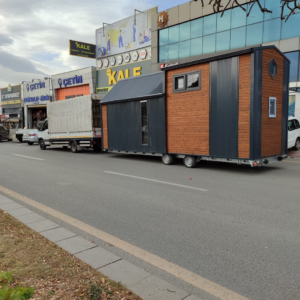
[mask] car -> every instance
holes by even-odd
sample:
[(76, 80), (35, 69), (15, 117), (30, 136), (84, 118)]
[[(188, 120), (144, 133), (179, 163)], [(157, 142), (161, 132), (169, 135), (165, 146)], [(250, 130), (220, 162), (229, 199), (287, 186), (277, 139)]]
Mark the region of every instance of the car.
[(289, 117), (288, 122), (288, 149), (294, 148), (292, 149), (296, 150), (299, 150), (300, 148), (300, 124), (298, 120), (294, 117)]
[(30, 131), (28, 135), (29, 135), (28, 138), (28, 145), (33, 145), (35, 143), (39, 144), (38, 143), (38, 131), (39, 130), (35, 129), (31, 131)]
[(4, 141), (3, 140), (11, 141), (13, 140), (9, 138), (9, 131), (4, 125), (0, 124), (0, 142)]

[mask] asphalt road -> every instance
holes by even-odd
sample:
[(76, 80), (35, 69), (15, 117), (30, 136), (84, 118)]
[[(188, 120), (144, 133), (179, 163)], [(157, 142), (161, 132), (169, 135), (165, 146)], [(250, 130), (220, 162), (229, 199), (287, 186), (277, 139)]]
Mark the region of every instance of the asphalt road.
[[(300, 159), (297, 158), (255, 169), (245, 166), (208, 162), (201, 162), (196, 169), (188, 169), (184, 167), (181, 160), (177, 160), (175, 165), (169, 166), (163, 165), (158, 157), (152, 157), (97, 153), (88, 150), (82, 153), (72, 154), (69, 149), (53, 148), (42, 151), (38, 147), (25, 144), (2, 142), (0, 146), (0, 185), (26, 196), (161, 257), (252, 300), (295, 300), (300, 298)], [(195, 291), (203, 300), (214, 299), (207, 294)], [(143, 178), (122, 176), (114, 173), (119, 173)], [(168, 182), (175, 185), (169, 185), (158, 181)], [(149, 181), (141, 178), (153, 179), (157, 181)], [(193, 187), (199, 189), (190, 189), (184, 186)]]

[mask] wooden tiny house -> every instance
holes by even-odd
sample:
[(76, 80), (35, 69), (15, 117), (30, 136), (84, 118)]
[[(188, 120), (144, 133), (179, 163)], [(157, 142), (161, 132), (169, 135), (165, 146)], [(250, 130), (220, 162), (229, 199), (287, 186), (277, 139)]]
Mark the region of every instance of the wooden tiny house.
[[(163, 155), (163, 163), (171, 164), (175, 156), (184, 158), (184, 162), (187, 167), (194, 167), (197, 161), (204, 160), (211, 160), (251, 164), (253, 166), (270, 163), (287, 157), (287, 134), (289, 71), (289, 61), (274, 45), (266, 47), (249, 48), (224, 53), (213, 56), (204, 56), (199, 60), (170, 66), (163, 68), (163, 89), (155, 96), (160, 98), (161, 104), (155, 111), (148, 111), (148, 120), (155, 119), (156, 127), (155, 132), (145, 147), (133, 146), (131, 134), (140, 138), (142, 127), (136, 123), (140, 128), (131, 128), (127, 138), (122, 138), (123, 142), (116, 147), (109, 141), (114, 139), (113, 135), (127, 122), (134, 124), (130, 120), (134, 118), (141, 119), (141, 110), (135, 108), (134, 104), (129, 104), (127, 110), (132, 112), (117, 116), (110, 106), (125, 101), (129, 102), (142, 101), (154, 99), (150, 87), (144, 95), (138, 81), (142, 82), (141, 77), (128, 80), (122, 80), (114, 88), (101, 102), (103, 119), (108, 125), (103, 124), (103, 148), (113, 151), (131, 151), (135, 153), (154, 153)], [(121, 88), (123, 92), (130, 89), (131, 93), (130, 99), (121, 100), (122, 96)], [(155, 149), (156, 139), (166, 142), (160, 142), (161, 147)], [(111, 125), (115, 131), (108, 130)], [(153, 84), (153, 80), (149, 80), (149, 85)], [(151, 127), (150, 123), (148, 129), (150, 135)], [(139, 87), (134, 88), (135, 84)]]

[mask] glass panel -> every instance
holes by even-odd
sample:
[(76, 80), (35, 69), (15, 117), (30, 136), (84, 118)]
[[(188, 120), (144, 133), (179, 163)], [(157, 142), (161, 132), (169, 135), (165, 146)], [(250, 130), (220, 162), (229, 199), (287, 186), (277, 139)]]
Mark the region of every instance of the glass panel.
[(195, 74), (187, 75), (187, 88), (194, 88), (199, 87), (199, 73)]
[(275, 19), (268, 21), (264, 22), (264, 27), (263, 42), (266, 43), (268, 42), (280, 40), (281, 23), (281, 19)]
[(164, 62), (168, 60), (168, 56), (169, 46), (163, 46), (165, 47), (160, 47), (159, 50), (159, 60), (160, 62)]
[(212, 14), (214, 15), (211, 15), (204, 17), (204, 26), (203, 35), (208, 35), (216, 32), (216, 14)]
[(300, 25), (299, 27), (300, 21), (300, 14), (296, 14), (291, 16), (290, 17), (286, 23), (283, 19), (282, 24), (282, 28), (281, 39), (286, 39), (300, 36)]
[(175, 43), (177, 44), (173, 44), (169, 45), (169, 60), (178, 60), (178, 53), (179, 43)]
[[(284, 16), (288, 16), (289, 15), (291, 11), (290, 10), (287, 6), (285, 6), (284, 11)], [(289, 5), (292, 9), (294, 7), (294, 3), (293, 2)], [(300, 11), (298, 8), (297, 10), (296, 8), (295, 13), (300, 13)], [(296, 0), (298, 1), (295, 3), (300, 4), (300, 0)]]
[(141, 102), (141, 109), (142, 127), (142, 143), (143, 145), (147, 145), (148, 143), (148, 118), (147, 101), (145, 102)]
[(295, 104), (296, 96), (294, 95), (289, 95), (289, 116), (294, 116), (295, 114)]
[(216, 51), (222, 51), (229, 50), (230, 48), (230, 31), (226, 31), (226, 32), (217, 33), (216, 36)]
[(169, 30), (168, 28), (166, 29), (160, 30), (159, 33), (159, 46), (163, 46), (168, 44), (168, 40)]
[(203, 34), (203, 18), (199, 18), (201, 19), (198, 19), (191, 21), (191, 38), (201, 37)]
[(175, 80), (175, 90), (182, 89), (186, 88), (184, 86), (184, 76), (181, 77), (176, 77)]
[(238, 7), (234, 8), (232, 11), (232, 19), (231, 28), (236, 28), (241, 27), (246, 25), (247, 15), (247, 5), (244, 5), (241, 7), (245, 8), (245, 12), (242, 8)]
[(179, 47), (179, 58), (185, 58), (190, 57), (190, 41), (186, 41), (184, 42), (180, 42)]
[(232, 29), (231, 32), (231, 36), (230, 49), (241, 48), (241, 47), (245, 47), (246, 41), (246, 27), (240, 27), (242, 28)]
[(184, 23), (179, 25), (180, 27), (180, 41), (182, 41), (190, 39), (191, 35), (190, 24), (191, 26), (190, 22), (186, 22), (188, 23)]
[(231, 25), (231, 14), (232, 10), (226, 10), (223, 16), (222, 17), (222, 12), (218, 13), (217, 16), (217, 32), (225, 31), (230, 29)]
[(202, 54), (202, 37), (194, 39), (191, 40), (191, 56), (203, 55)]
[[(252, 8), (250, 14), (247, 18), (247, 25), (261, 22), (263, 21), (264, 15), (261, 11), (261, 10), (258, 4), (256, 2), (253, 7), (252, 7), (252, 4), (249, 4), (248, 7), (248, 13), (251, 7)], [(260, 2), (263, 6), (264, 2), (264, 1), (260, 1)], [(279, 6), (279, 3), (278, 4)]]
[(169, 28), (169, 44), (175, 43), (179, 42), (179, 26), (174, 26)]
[(262, 43), (263, 27), (263, 23), (260, 23), (256, 24), (247, 26), (246, 42), (246, 46), (257, 45)]
[(213, 35), (211, 35), (203, 37), (203, 54), (211, 53), (215, 52), (216, 36), (214, 33)]
[(277, 2), (279, 1), (269, 0), (265, 0), (265, 6), (267, 9), (272, 11), (272, 13), (264, 13), (264, 20), (268, 20), (278, 18), (281, 16), (281, 4)]
[(290, 65), (290, 82), (296, 82), (298, 77), (299, 59), (299, 51), (294, 52), (286, 53), (285, 54), (291, 62)]

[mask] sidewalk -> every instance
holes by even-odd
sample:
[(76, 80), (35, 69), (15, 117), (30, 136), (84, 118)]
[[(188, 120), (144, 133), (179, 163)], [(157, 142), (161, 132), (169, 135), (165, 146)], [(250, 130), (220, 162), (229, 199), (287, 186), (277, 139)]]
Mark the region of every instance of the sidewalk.
[[(178, 288), (140, 268), (126, 261), (112, 253), (94, 244), (53, 222), (0, 194), (0, 208), (30, 228), (43, 236), (47, 239), (98, 271), (116, 282), (120, 282), (124, 286), (140, 297), (145, 300), (201, 300)], [(127, 298), (122, 299), (127, 300)]]

